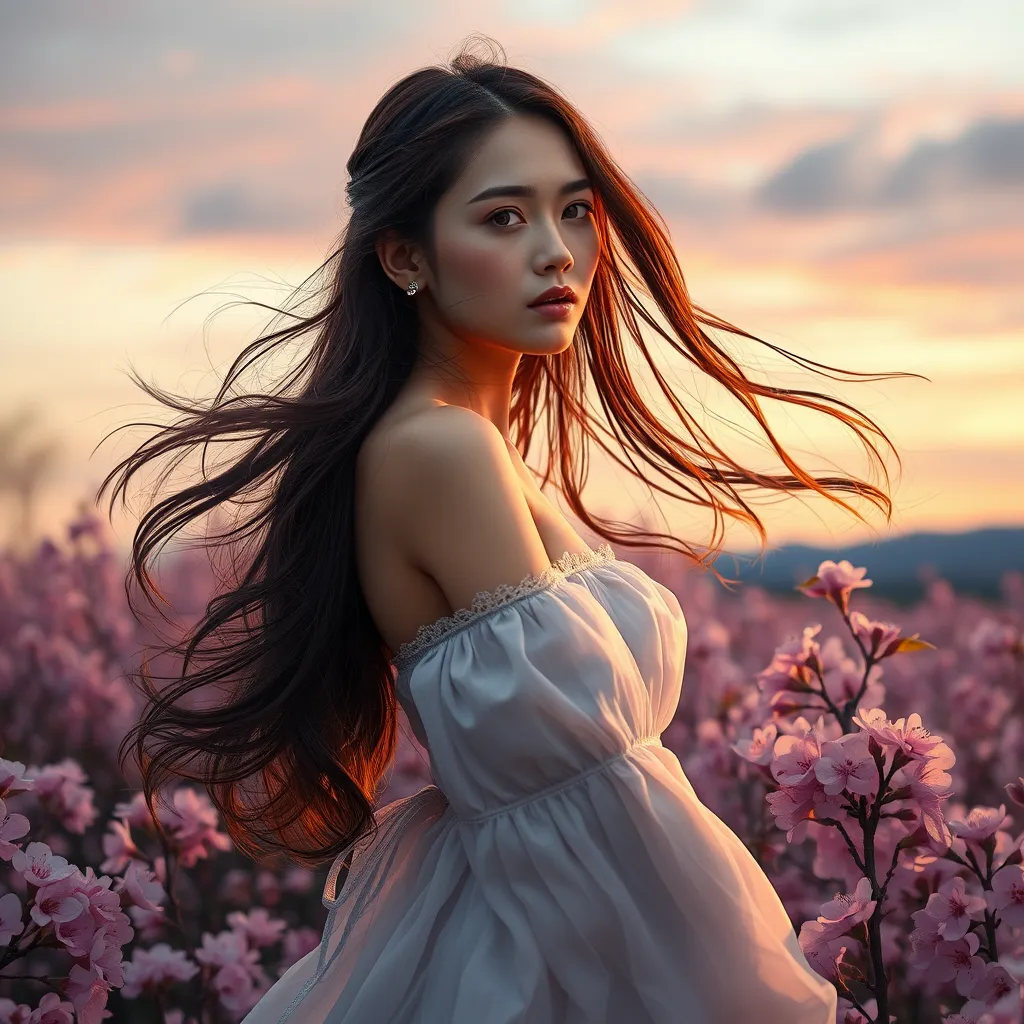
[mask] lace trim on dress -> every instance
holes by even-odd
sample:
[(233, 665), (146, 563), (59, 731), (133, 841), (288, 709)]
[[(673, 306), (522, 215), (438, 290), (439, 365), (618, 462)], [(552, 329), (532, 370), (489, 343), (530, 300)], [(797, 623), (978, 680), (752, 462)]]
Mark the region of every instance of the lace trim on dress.
[(517, 585), (502, 584), (492, 590), (477, 592), (469, 608), (462, 608), (420, 627), (412, 640), (400, 645), (392, 660), (399, 670), (421, 653), (478, 618), (514, 601), (549, 588), (567, 577), (587, 569), (615, 560), (615, 554), (609, 543), (604, 542), (595, 550), (589, 549), (583, 552), (567, 552), (539, 573), (526, 576)]

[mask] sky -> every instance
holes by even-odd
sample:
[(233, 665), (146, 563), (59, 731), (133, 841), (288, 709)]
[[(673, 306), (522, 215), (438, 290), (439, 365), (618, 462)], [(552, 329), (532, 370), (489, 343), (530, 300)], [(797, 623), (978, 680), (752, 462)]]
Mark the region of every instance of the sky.
[[(165, 389), (208, 394), (235, 353), (267, 326), (266, 314), (224, 304), (244, 299), (281, 302), (324, 258), (345, 220), (345, 163), (366, 116), (389, 85), (419, 67), (442, 64), (471, 33), (483, 33), (504, 46), (507, 60), (552, 82), (582, 111), (618, 163), (663, 214), (693, 302), (765, 340), (822, 363), (865, 372), (908, 372), (925, 377), (841, 385), (797, 370), (752, 343), (730, 340), (730, 351), (776, 383), (828, 391), (873, 417), (897, 445), (902, 473), (891, 458), (893, 521), (867, 509), (868, 527), (822, 500), (772, 499), (760, 507), (772, 546), (793, 541), (836, 545), (908, 532), (1024, 524), (1024, 66), (1019, 56), (1024, 10), (1018, 0), (629, 0), (440, 0), (401, 7), (312, 0), (180, 0), (176, 3), (36, 0), (6, 8), (0, 52), (0, 285), (5, 330), (0, 339), (0, 419), (26, 411), (35, 418), (23, 444), (54, 444), (57, 460), (35, 503), (34, 529), (60, 536), (78, 500), (92, 500), (100, 479), (145, 436), (118, 426), (164, 415), (128, 378), (129, 367)], [(829, 422), (772, 411), (785, 444), (813, 471), (866, 473), (867, 461)], [(597, 515), (636, 518), (653, 497), (596, 454), (585, 500)], [(671, 530), (705, 542), (711, 520), (655, 494)], [(752, 467), (778, 469), (769, 453), (723, 421), (719, 437)], [(114, 531), (128, 541), (139, 507), (115, 512)], [(730, 411), (701, 384), (688, 382), (715, 417)], [(18, 530), (14, 504), (0, 493), (0, 526)], [(750, 547), (750, 533), (730, 530), (731, 549)]]

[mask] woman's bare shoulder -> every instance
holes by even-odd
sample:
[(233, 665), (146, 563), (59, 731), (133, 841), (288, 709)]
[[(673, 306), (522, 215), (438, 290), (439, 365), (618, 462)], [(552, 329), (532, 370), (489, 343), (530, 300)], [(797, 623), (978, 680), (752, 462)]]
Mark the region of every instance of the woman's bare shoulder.
[(484, 417), (456, 405), (419, 411), (392, 425), (389, 432), (378, 439), (387, 453), (377, 493), (389, 507), (390, 530), (412, 562), (429, 574), (441, 587), (452, 607), (462, 607), (478, 592), (541, 571), (550, 563), (499, 428)]
[(472, 411), (458, 406), (438, 404), (420, 405), (400, 409), (392, 407), (367, 435), (358, 454), (356, 472), (358, 498), (364, 517), (377, 523), (375, 532), (389, 537), (404, 547), (409, 517), (423, 512), (420, 496), (442, 486), (452, 486), (452, 475), (479, 478), (502, 473), (504, 468), (500, 460), (504, 443), (501, 433), (490, 421)]
[(407, 471), (415, 468), (423, 457), (450, 457), (456, 454), (486, 456), (505, 453), (504, 438), (496, 426), (487, 418), (461, 406), (442, 404), (416, 407), (390, 415), (379, 423), (368, 438), (363, 453), (366, 460), (382, 466), (385, 461), (390, 461), (392, 466)]

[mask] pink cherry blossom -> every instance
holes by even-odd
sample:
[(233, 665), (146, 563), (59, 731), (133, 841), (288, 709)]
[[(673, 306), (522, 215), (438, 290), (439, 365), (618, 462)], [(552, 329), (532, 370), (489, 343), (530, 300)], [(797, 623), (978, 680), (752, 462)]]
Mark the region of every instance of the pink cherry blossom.
[(889, 721), (881, 708), (861, 710), (852, 720), (884, 747), (899, 749), (908, 757), (919, 760), (926, 759), (935, 760), (940, 768), (949, 768), (955, 764), (955, 756), (942, 738), (933, 735), (923, 728), (921, 716), (915, 712), (905, 719), (901, 718), (894, 723)]
[(225, 930), (215, 936), (209, 933), (203, 933), (202, 938), (203, 947), (194, 953), (196, 961), (219, 968), (212, 982), (224, 1006), (233, 1013), (249, 1009), (253, 999), (258, 998), (256, 986), (267, 981), (265, 974), (260, 966), (258, 950), (249, 948), (245, 933), (233, 930)]
[(985, 974), (985, 961), (976, 955), (980, 942), (978, 935), (973, 931), (954, 941), (943, 940), (938, 943), (934, 957), (929, 966), (928, 973), (931, 980), (936, 982), (955, 981), (957, 992), (962, 996), (967, 997), (972, 989)]
[(941, 922), (934, 917), (925, 910), (921, 909), (912, 913), (911, 917), (915, 926), (910, 936), (912, 951), (910, 959), (913, 964), (920, 966), (930, 963), (934, 958), (938, 945), (943, 940), (940, 932)]
[(756, 677), (758, 686), (767, 699), (780, 692), (791, 688), (795, 682), (807, 682), (806, 671), (808, 665), (815, 666), (819, 664), (818, 658), (819, 646), (813, 639), (822, 629), (821, 624), (804, 628), (800, 636), (789, 639), (775, 649), (771, 664)]
[(182, 866), (191, 868), (199, 859), (206, 858), (213, 849), (226, 850), (231, 848), (230, 837), (215, 830), (218, 820), (217, 812), (206, 796), (188, 787), (179, 787), (173, 794), (171, 807), (161, 807), (159, 813), (161, 824), (173, 832)]
[(137, 791), (129, 800), (116, 803), (112, 813), (112, 819), (125, 821), (129, 827), (142, 828), (152, 828), (153, 819), (145, 800), (145, 794)]
[(777, 826), (787, 832), (787, 840), (791, 842), (797, 825), (809, 817), (815, 806), (814, 798), (815, 792), (813, 786), (805, 786), (796, 787), (781, 787), (776, 791), (768, 793), (766, 799)]
[(924, 795), (929, 794), (937, 798), (947, 799), (952, 794), (952, 777), (945, 769), (940, 759), (927, 758), (922, 760), (913, 760), (903, 765), (899, 771), (902, 775), (905, 784), (909, 785), (914, 799), (921, 799)]
[(85, 872), (81, 875), (80, 884), (83, 891), (88, 895), (90, 902), (90, 911), (99, 924), (114, 922), (123, 919), (119, 897), (112, 891), (112, 878), (106, 875), (96, 876), (91, 866), (87, 866)]
[(861, 876), (852, 894), (837, 893), (833, 899), (821, 906), (818, 920), (823, 923), (843, 924), (847, 930), (857, 924), (868, 919), (874, 911), (877, 902), (872, 899), (872, 887), (870, 879)]
[(710, 619), (701, 624), (690, 633), (687, 649), (688, 655), (698, 659), (706, 659), (728, 650), (730, 640), (728, 630), (720, 622)]
[(65, 947), (71, 956), (75, 958), (86, 958), (89, 954), (98, 926), (91, 913), (84, 913), (66, 922), (57, 922), (55, 926), (55, 933), (57, 938)]
[(287, 923), (283, 919), (271, 918), (265, 907), (255, 907), (248, 914), (238, 911), (227, 914), (227, 922), (230, 928), (244, 935), (253, 947), (262, 947), (272, 945), (280, 940), (282, 934), (287, 927)]
[(199, 972), (200, 968), (188, 958), (183, 950), (172, 949), (167, 943), (160, 942), (148, 950), (135, 948), (131, 961), (125, 965), (125, 982), (122, 992), (125, 998), (135, 998), (144, 992), (148, 992), (176, 982), (188, 982)]
[(219, 968), (213, 979), (213, 985), (223, 1006), (232, 1013), (241, 1013), (251, 1008), (254, 1002), (255, 984), (251, 973), (240, 964), (232, 963)]
[(215, 935), (205, 931), (202, 935), (202, 948), (195, 951), (195, 958), (201, 963), (219, 967), (236, 963), (258, 963), (259, 955), (257, 951), (249, 949), (245, 934), (232, 930), (224, 930)]
[(731, 746), (733, 750), (748, 761), (758, 765), (767, 765), (772, 759), (774, 755), (774, 745), (778, 730), (774, 723), (769, 723), (763, 728), (754, 728), (751, 739), (741, 739)]
[(71, 758), (66, 758), (60, 762), (39, 768), (31, 767), (27, 770), (33, 774), (33, 793), (41, 803), (55, 813), (67, 830), (76, 834), (82, 834), (96, 819), (98, 813), (93, 804), (94, 790), (86, 785), (87, 777), (79, 764)]
[(120, 873), (134, 860), (145, 860), (144, 856), (133, 840), (127, 820), (117, 821), (112, 819), (108, 824), (108, 830), (102, 838), (103, 849), (106, 859), (100, 864), (100, 870), (106, 872)]
[(0, 859), (9, 861), (19, 846), (10, 841), (24, 837), (30, 831), (30, 823), (28, 818), (21, 814), (8, 812), (4, 799), (0, 799)]
[(970, 993), (971, 999), (977, 1001), (984, 1007), (995, 1007), (1010, 997), (1011, 1003), (1016, 996), (1016, 1005), (1008, 1008), (1019, 1012), (1021, 991), (1020, 983), (1015, 981), (1003, 965), (997, 962), (991, 962), (986, 965), (984, 973)]
[(79, 891), (74, 873), (42, 887), (37, 891), (31, 911), (31, 918), (42, 927), (51, 923), (71, 921), (89, 909), (89, 898)]
[(114, 889), (118, 892), (126, 894), (132, 905), (153, 912), (161, 911), (160, 905), (166, 896), (165, 889), (150, 870), (136, 861), (130, 861), (123, 878)]
[(78, 1024), (100, 1024), (104, 1018), (109, 992), (112, 986), (105, 980), (99, 967), (93, 966), (88, 970), (75, 963), (71, 968), (66, 986), (66, 994), (70, 997), (76, 1011)]
[[(113, 987), (121, 987), (124, 981), (122, 945), (126, 940), (120, 935), (116, 924), (108, 923), (98, 927), (94, 936), (89, 956), (90, 966), (99, 968), (105, 980), (109, 981)], [(129, 927), (130, 938), (135, 934)]]
[(44, 994), (37, 1008), (31, 1014), (29, 1018), (29, 1024), (74, 1024), (74, 1007), (72, 1003), (61, 999), (57, 993), (51, 992)]
[(997, 622), (990, 618), (985, 618), (979, 622), (967, 640), (968, 647), (978, 655), (994, 657), (1012, 652), (1018, 640), (1017, 632), (1011, 625)]
[(24, 923), (22, 919), (22, 904), (16, 893), (7, 893), (0, 897), (0, 947), (5, 946), (11, 942), (13, 936), (21, 934), (24, 928)]
[(990, 807), (977, 806), (972, 809), (964, 820), (950, 820), (948, 824), (952, 834), (967, 841), (979, 843), (989, 838), (1008, 823), (1005, 806), (1001, 804), (998, 809)]
[(16, 1004), (11, 1000), (4, 998), (0, 998), (0, 1024), (30, 1024), (33, 1010), (26, 1004)]
[(0, 758), (0, 798), (5, 798), (11, 795), (31, 790), (33, 786), (32, 778), (26, 776), (26, 767), (23, 763)]
[(845, 930), (842, 926), (819, 920), (803, 922), (799, 931), (798, 940), (801, 949), (812, 968), (820, 975), (830, 980), (836, 979), (837, 974), (836, 961), (853, 941), (843, 934)]
[[(104, 977), (110, 977), (118, 972), (119, 956), (115, 951), (132, 939), (134, 933), (128, 917), (121, 910), (120, 897), (110, 889), (111, 880), (108, 876), (96, 877), (91, 868), (87, 867), (85, 873), (77, 873), (75, 881), (78, 889), (88, 900), (88, 912), (66, 922), (57, 922), (55, 928), (57, 938), (74, 958), (105, 956)], [(107, 966), (113, 974), (106, 974)]]
[(857, 925), (871, 917), (876, 907), (876, 901), (871, 899), (871, 881), (863, 876), (858, 882), (853, 894), (837, 893), (833, 899), (822, 905), (816, 921), (808, 921), (802, 925), (798, 938), (800, 946), (812, 967), (823, 976), (833, 980), (838, 974), (837, 965), (847, 951), (860, 951), (861, 943), (847, 934)]
[(1024, 927), (1024, 867), (1018, 864), (1004, 867), (994, 873), (992, 880), (992, 888), (987, 894), (989, 909), (997, 912), (1004, 923), (1012, 927)]
[(984, 898), (966, 893), (964, 877), (958, 876), (941, 885), (938, 891), (930, 895), (925, 908), (928, 913), (939, 922), (939, 933), (945, 940), (954, 941), (966, 934), (973, 920), (983, 920), (987, 902)]
[(901, 630), (899, 626), (894, 624), (869, 620), (864, 614), (858, 611), (850, 613), (850, 623), (854, 633), (864, 646), (869, 656), (879, 660), (892, 654), (899, 644)]
[(807, 832), (807, 823), (825, 818), (841, 818), (845, 816), (841, 803), (841, 798), (827, 795), (813, 774), (809, 780), (796, 786), (783, 786), (767, 795), (766, 799), (778, 828), (786, 830), (787, 842), (793, 842), (797, 835), (802, 839)]
[(164, 1020), (163, 1024), (197, 1024), (195, 1018), (191, 1017), (185, 1018), (184, 1011), (177, 1009), (167, 1010), (164, 1016)]
[(942, 1018), (942, 1024), (995, 1024), (990, 1015), (984, 1018), (978, 1011), (977, 1006), (973, 1006), (969, 1003), (962, 1007), (960, 1012), (949, 1015)]
[(824, 597), (836, 604), (842, 612), (846, 612), (850, 594), (854, 589), (870, 587), (873, 581), (864, 578), (867, 570), (862, 567), (855, 568), (849, 561), (844, 559), (837, 563), (831, 560), (825, 560), (820, 564), (816, 575), (797, 587), (808, 596), (817, 597)]
[(149, 911), (140, 907), (130, 906), (127, 911), (138, 938), (150, 941), (155, 941), (161, 936), (166, 919), (165, 911), (162, 907), (155, 911)]
[(799, 718), (795, 724), (799, 727), (799, 733), (781, 736), (776, 739), (773, 758), (770, 765), (771, 774), (782, 786), (793, 786), (814, 779), (814, 765), (821, 755), (821, 745), (824, 740), (823, 723), (820, 717), (812, 728), (803, 718)]
[[(1024, 925), (1018, 897), (1020, 839), (994, 800), (1024, 807), (1024, 776), (1018, 781), (1024, 726), (1019, 690), (1024, 616), (1024, 573), (1006, 577), (1000, 610), (958, 596), (942, 581), (931, 583), (925, 600), (889, 623), (892, 605), (862, 594), (861, 611), (826, 609), (835, 626), (808, 625), (805, 609), (749, 589), (737, 600), (681, 572), (671, 582), (689, 619), (688, 698), (661, 736), (678, 755), (701, 798), (755, 855), (777, 890), (812, 965), (827, 976), (852, 974), (858, 1007), (840, 997), (836, 1024), (892, 1024), (895, 1016), (967, 1024), (1020, 1024), (1019, 984), (1024, 967)], [(93, 857), (92, 866), (37, 886), (0, 861), (0, 924), (12, 927), (10, 954), (43, 927), (45, 948), (10, 973), (72, 974), (70, 993), (98, 1021), (109, 990), (125, 985), (113, 1011), (129, 1021), (145, 1015), (164, 1024), (197, 1024), (175, 1005), (179, 996), (225, 1022), (242, 1018), (267, 984), (261, 963), (277, 977), (302, 957), (316, 961), (321, 931), (306, 926), (282, 930), (280, 918), (310, 924), (319, 905), (314, 872), (257, 865), (234, 873), (216, 851), (229, 848), (222, 817), (201, 791), (166, 792), (165, 836), (157, 836), (143, 793), (118, 792), (113, 754), (137, 712), (133, 698), (119, 704), (123, 673), (141, 638), (121, 602), (121, 568), (116, 557), (70, 559), (51, 544), (21, 565), (0, 551), (0, 716), (9, 751), (48, 767), (38, 794), (23, 765), (0, 761), (0, 799), (22, 816), (0, 814), (0, 850), (9, 859), (36, 834), (35, 804), (48, 804), (71, 824), (93, 801), (74, 794), (85, 774), (58, 761), (68, 753), (87, 752), (98, 806), (115, 810), (79, 843), (65, 826), (39, 835), (55, 858)], [(929, 894), (950, 895), (962, 874), (966, 893), (982, 893), (995, 929), (1000, 962), (987, 965), (989, 940), (976, 916), (962, 939), (925, 909)], [(415, 792), (430, 780), (428, 755), (401, 720), (394, 779), (380, 803)], [(0, 1024), (69, 1024), (72, 1011), (52, 992), (43, 1005), (33, 991), (35, 1009), (0, 1000)], [(210, 594), (175, 574), (168, 559), (160, 575), (183, 622), (203, 612)], [(881, 745), (891, 780), (888, 799), (867, 827), (842, 805), (875, 797), (877, 744)], [(172, 951), (162, 939), (178, 934), (166, 889), (173, 886), (185, 935), (230, 928), (236, 939), (212, 933), (194, 958), (191, 946)], [(917, 660), (886, 656), (915, 633), (943, 639), (939, 650)], [(889, 1020), (877, 1012), (871, 952), (879, 952), (889, 983)], [(821, 595), (844, 607), (865, 580), (831, 580), (818, 580)], [(985, 893), (966, 859), (989, 866), (993, 888)], [(937, 982), (928, 972), (941, 946), (948, 978)], [(181, 969), (159, 972), (160, 945)], [(74, 526), (84, 549), (96, 538), (89, 525)], [(88, 906), (66, 922), (68, 899)], [(882, 907), (869, 897), (888, 879)], [(153, 856), (163, 838), (170, 840), (167, 858)], [(877, 912), (879, 927), (866, 934), (865, 923)], [(945, 738), (923, 731), (922, 719)]]
[(14, 870), (18, 871), (28, 883), (40, 887), (71, 875), (77, 869), (64, 858), (53, 854), (47, 844), (39, 842), (32, 842), (23, 850), (15, 850), (11, 860)]
[(936, 849), (947, 850), (952, 843), (952, 836), (943, 815), (942, 806), (949, 795), (952, 785), (952, 777), (939, 766), (939, 762), (930, 759), (925, 761), (913, 761), (903, 767), (902, 771), (909, 784), (911, 798), (916, 802), (921, 812), (921, 821), (927, 832), (931, 842)]
[(828, 795), (836, 795), (844, 791), (865, 795), (876, 793), (879, 783), (877, 767), (869, 751), (867, 737), (862, 733), (853, 733), (841, 737), (837, 740), (824, 742), (821, 747), (821, 756), (814, 764), (814, 773)]

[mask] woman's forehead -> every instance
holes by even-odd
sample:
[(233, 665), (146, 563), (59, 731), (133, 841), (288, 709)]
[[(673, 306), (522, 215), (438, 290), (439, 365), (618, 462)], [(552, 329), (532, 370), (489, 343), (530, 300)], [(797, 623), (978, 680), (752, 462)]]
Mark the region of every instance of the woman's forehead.
[(583, 166), (572, 144), (561, 130), (540, 118), (516, 117), (496, 127), (477, 147), (453, 186), (451, 197), (462, 204), (478, 201), (481, 192), (504, 188), (521, 190), (513, 194), (531, 197), (531, 193), (541, 196), (563, 194), (571, 183), (577, 192), (581, 180), (586, 177)]

